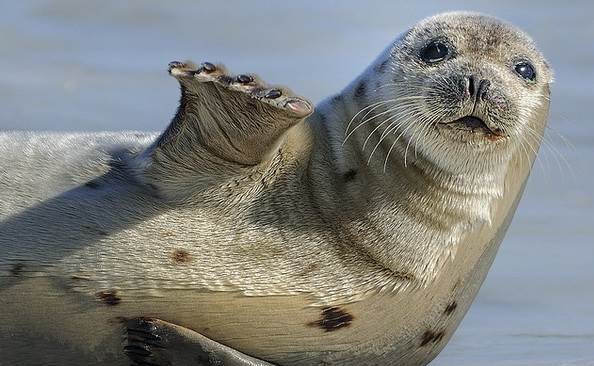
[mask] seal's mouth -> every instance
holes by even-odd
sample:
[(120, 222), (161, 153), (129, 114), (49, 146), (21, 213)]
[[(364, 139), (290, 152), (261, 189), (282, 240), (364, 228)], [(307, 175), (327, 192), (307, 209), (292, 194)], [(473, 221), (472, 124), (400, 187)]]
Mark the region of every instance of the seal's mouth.
[(462, 125), (463, 126), (472, 129), (480, 128), (484, 130), (490, 130), (489, 128), (483, 120), (477, 117), (471, 116), (465, 116), (463, 117), (458, 119), (451, 122), (450, 123)]
[(488, 125), (484, 120), (478, 117), (468, 115), (449, 122), (441, 122), (440, 124), (454, 130), (458, 130), (463, 132), (474, 133), (480, 132), (484, 133), (487, 138), (494, 141), (505, 137), (505, 133), (501, 129), (497, 128), (493, 128)]

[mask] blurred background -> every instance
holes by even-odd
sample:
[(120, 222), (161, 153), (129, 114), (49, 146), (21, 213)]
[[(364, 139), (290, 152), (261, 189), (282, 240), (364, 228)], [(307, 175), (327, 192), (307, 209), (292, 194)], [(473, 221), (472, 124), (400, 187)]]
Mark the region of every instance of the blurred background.
[(233, 72), (255, 72), (269, 82), (283, 84), (316, 102), (342, 88), (368, 65), (399, 33), (423, 17), (445, 10), (475, 10), (508, 20), (531, 34), (555, 70), (550, 127), (524, 197), (492, 269), (476, 301), (450, 344), (432, 365), (594, 365), (594, 121), (592, 107), (594, 100), (594, 3), (586, 1), (403, 1), (295, 1), (284, 4), (275, 1), (118, 1), (49, 0), (45, 1), (4, 1), (0, 6), (0, 129), (69, 130), (163, 130), (174, 113), (178, 98), (177, 82), (168, 76), (165, 68), (170, 60), (223, 61)]

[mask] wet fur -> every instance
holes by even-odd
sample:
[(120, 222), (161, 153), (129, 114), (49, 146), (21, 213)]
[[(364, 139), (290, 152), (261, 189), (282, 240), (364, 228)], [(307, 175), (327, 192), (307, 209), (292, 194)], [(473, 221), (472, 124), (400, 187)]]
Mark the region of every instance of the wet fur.
[[(487, 17), (468, 14), (448, 14), (425, 20), (403, 35), (345, 90), (320, 104), (313, 115), (293, 114), (283, 104), (273, 105), (257, 100), (272, 88), (259, 83), (262, 94), (254, 94), (232, 80), (219, 65), (215, 81), (196, 80), (192, 65), (174, 67), (192, 72), (175, 74), (182, 87), (181, 105), (170, 127), (162, 135), (2, 133), (0, 144), (2, 158), (0, 245), (1, 345), (10, 351), (7, 359), (29, 365), (48, 363), (77, 364), (125, 364), (119, 338), (125, 319), (148, 316), (178, 324), (245, 353), (280, 365), (379, 364), (423, 365), (437, 355), (458, 325), (484, 278), (517, 204), (536, 151), (522, 150), (521, 137), (529, 127), (535, 131), (534, 144), (538, 144), (547, 119), (550, 70), (530, 40), (516, 29)], [(406, 131), (383, 136), (376, 130), (386, 106), (375, 109), (365, 118), (378, 117), (358, 128), (357, 112), (375, 102), (428, 90), (424, 100), (444, 105), (446, 96), (457, 91), (432, 79), (435, 74), (451, 75), (456, 70), (469, 70), (494, 77), (492, 93), (506, 101), (496, 113), (511, 137), (503, 142), (466, 144), (420, 123)], [(437, 72), (414, 61), (415, 51), (427, 34), (484, 34), (488, 48), (476, 48), (474, 37), (457, 39), (461, 57), (449, 68)], [(542, 79), (528, 88), (520, 84), (496, 56), (498, 47), (525, 52), (536, 62)], [(378, 158), (372, 160), (362, 146), (371, 134)], [(462, 57), (465, 53), (493, 60), (485, 65)], [(431, 105), (415, 104), (420, 113), (431, 110)], [(296, 97), (283, 90), (282, 103)], [(450, 117), (467, 107), (461, 104), (451, 110)], [(422, 82), (439, 87), (419, 88)], [(63, 352), (53, 350), (59, 343)]]

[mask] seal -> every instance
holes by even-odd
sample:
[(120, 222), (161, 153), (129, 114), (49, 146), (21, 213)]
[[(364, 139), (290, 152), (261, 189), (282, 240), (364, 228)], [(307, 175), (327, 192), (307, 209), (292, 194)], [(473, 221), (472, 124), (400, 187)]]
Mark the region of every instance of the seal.
[(401, 35), (350, 86), (316, 106), (284, 88), (269, 86), (250, 73), (231, 76), (220, 64), (172, 62), (168, 72), (181, 83), (181, 103), (169, 127), (160, 135), (128, 133), (72, 134), (5, 132), (1, 134), (0, 315), (3, 362), (10, 364), (124, 365), (131, 361), (136, 365), (425, 365), (444, 347), (465, 314), (484, 279), (517, 206), (546, 125), (552, 72), (529, 36), (512, 26), (489, 16), (472, 13), (446, 13), (423, 20)]

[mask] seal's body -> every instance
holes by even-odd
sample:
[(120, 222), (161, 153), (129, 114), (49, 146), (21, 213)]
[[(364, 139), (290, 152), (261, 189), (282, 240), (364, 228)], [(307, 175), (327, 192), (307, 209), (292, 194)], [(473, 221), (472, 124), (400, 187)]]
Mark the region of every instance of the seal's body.
[[(423, 365), (442, 349), (466, 312), (485, 276), (516, 207), (546, 123), (551, 74), (542, 56), (523, 33), (495, 19), (475, 14), (453, 13), (426, 19), (402, 36), (344, 91), (320, 104), (314, 113), (310, 103), (282, 89), (267, 88), (252, 75), (228, 76), (220, 66), (172, 62), (170, 72), (182, 85), (181, 103), (173, 122), (162, 135), (126, 134), (75, 135), (4, 133), (0, 139), (2, 148), (0, 258), (0, 344), (8, 364), (126, 364), (125, 353), (135, 364), (172, 365)], [(121, 332), (125, 327), (127, 337), (122, 353)]]

